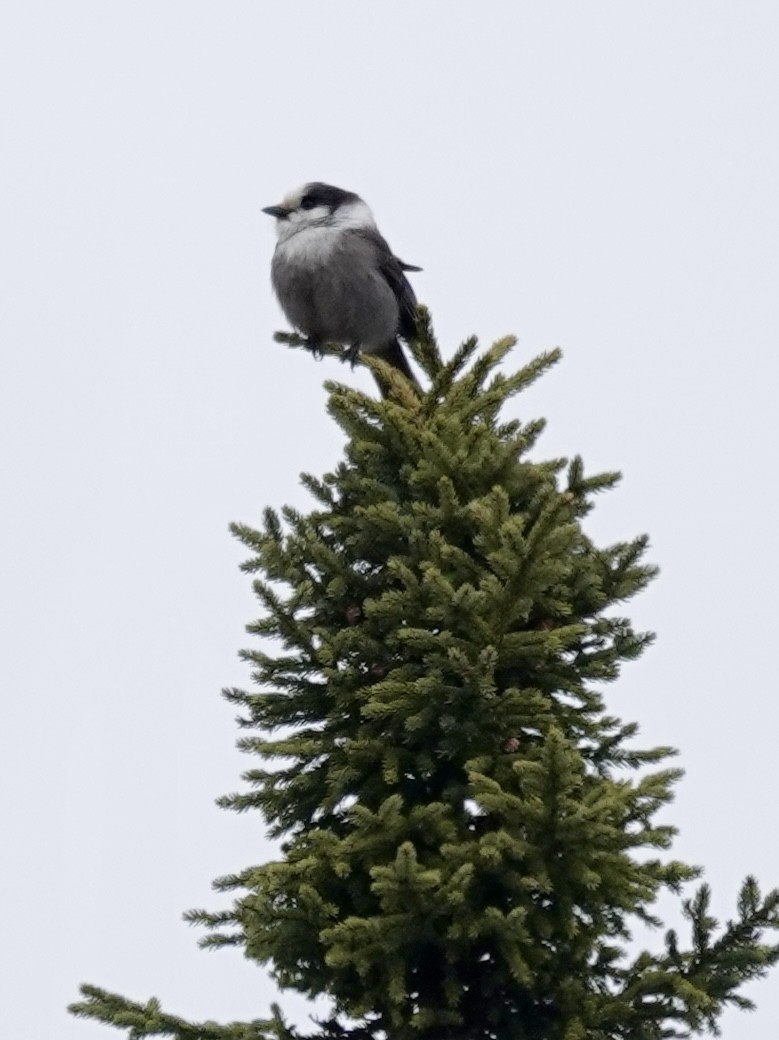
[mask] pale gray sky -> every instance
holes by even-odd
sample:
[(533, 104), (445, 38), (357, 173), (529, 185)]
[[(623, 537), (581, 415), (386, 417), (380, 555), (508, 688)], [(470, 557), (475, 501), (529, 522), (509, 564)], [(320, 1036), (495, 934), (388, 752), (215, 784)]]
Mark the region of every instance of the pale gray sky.
[[(604, 541), (649, 531), (662, 576), (629, 610), (638, 624), (658, 630), (658, 645), (607, 692), (611, 710), (640, 722), (645, 742), (678, 745), (687, 774), (668, 817), (682, 829), (675, 853), (706, 866), (718, 913), (729, 914), (745, 873), (779, 884), (777, 824), (777, 431), (779, 236), (779, 7), (775, 3), (669, 2), (260, 2), (256, 0), (10, 0), (0, 16), (0, 102), (4, 159), (0, 165), (2, 509), (0, 515), (2, 626), (2, 751), (3, 1033), (15, 1040), (101, 1040), (113, 1031), (64, 1015), (82, 980), (143, 999), (155, 993), (173, 1013), (224, 1020), (262, 1016), (276, 993), (262, 972), (234, 951), (204, 954), (179, 916), (189, 906), (217, 906), (210, 880), (270, 856), (259, 819), (216, 810), (214, 798), (239, 786), (233, 712), (217, 691), (248, 682), (236, 655), (256, 610), (227, 521), (255, 522), (265, 504), (307, 503), (297, 473), (327, 469), (338, 459), (342, 437), (324, 413), (324, 377), (371, 385), (368, 377), (272, 344), (282, 321), (267, 281), (273, 228), (260, 209), (303, 180), (322, 179), (359, 192), (370, 202), (395, 251), (425, 269), (413, 282), (433, 312), (445, 352), (469, 334), (521, 336), (513, 364), (555, 344), (564, 347), (565, 363), (513, 406), (516, 414), (550, 419), (538, 455), (581, 452), (589, 468), (621, 468), (625, 484), (602, 500), (590, 527)], [(759, 1012), (725, 1018), (725, 1040), (773, 1040), (779, 1015), (779, 976), (754, 988)], [(299, 1021), (306, 1004), (288, 993), (281, 1002)]]

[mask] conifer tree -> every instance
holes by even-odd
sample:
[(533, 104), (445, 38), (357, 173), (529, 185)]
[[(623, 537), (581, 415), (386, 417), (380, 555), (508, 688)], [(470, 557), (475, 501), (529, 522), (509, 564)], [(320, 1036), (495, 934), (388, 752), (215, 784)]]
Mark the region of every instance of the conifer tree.
[[(779, 890), (762, 897), (753, 877), (743, 882), (734, 918), (721, 926), (711, 917), (709, 887), (682, 895), (700, 871), (667, 856), (675, 829), (656, 820), (681, 773), (667, 764), (672, 748), (636, 748), (637, 727), (606, 711), (603, 688), (652, 641), (619, 612), (653, 578), (645, 536), (599, 548), (581, 525), (596, 495), (618, 483), (618, 473), (586, 475), (581, 460), (530, 458), (544, 422), (501, 418), (501, 408), (559, 360), (554, 350), (508, 376), (495, 371), (514, 344), (508, 337), (480, 355), (470, 339), (444, 363), (425, 313), (415, 356), (431, 383), (424, 393), (379, 361), (366, 361), (392, 388), (387, 401), (329, 383), (329, 411), (348, 437), (344, 457), (332, 474), (302, 477), (317, 504), (311, 512), (267, 509), (261, 529), (235, 524), (263, 611), (248, 630), (263, 641), (246, 652), (256, 686), (224, 693), (240, 709), (241, 749), (256, 758), (244, 790), (221, 800), (230, 810), (258, 810), (281, 845), (278, 859), (217, 880), (217, 890), (237, 893), (228, 911), (190, 911), (188, 920), (207, 926), (206, 946), (235, 945), (270, 970), (281, 987), (332, 999), (333, 1016), (303, 1035), (285, 1024), (279, 1011), (252, 1023), (191, 1023), (93, 986), (85, 986), (74, 1013), (126, 1028), (131, 1038), (166, 1035), (181, 1040), (379, 1040), (656, 1040), (714, 1031), (726, 1006), (752, 1007), (740, 988), (779, 960), (779, 946), (763, 936), (779, 926)], [(680, 893), (690, 938), (668, 931), (652, 953), (633, 950), (630, 929), (639, 921), (660, 928), (652, 907), (662, 889)]]

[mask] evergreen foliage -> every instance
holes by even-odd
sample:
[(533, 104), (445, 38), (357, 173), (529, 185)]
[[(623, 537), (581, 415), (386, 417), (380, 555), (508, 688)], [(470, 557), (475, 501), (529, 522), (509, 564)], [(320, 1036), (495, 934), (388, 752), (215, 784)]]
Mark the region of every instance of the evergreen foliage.
[[(618, 612), (656, 573), (644, 560), (646, 537), (598, 548), (581, 526), (596, 494), (616, 485), (618, 473), (585, 476), (581, 459), (537, 462), (528, 457), (544, 423), (500, 420), (501, 407), (559, 360), (554, 350), (509, 376), (494, 373), (514, 343), (504, 338), (480, 356), (473, 338), (444, 363), (424, 311), (422, 335), (413, 350), (432, 387), (421, 394), (389, 367), (368, 359), (393, 388), (385, 402), (340, 385), (329, 385), (329, 411), (347, 435), (346, 456), (331, 475), (302, 478), (318, 505), (311, 513), (266, 510), (262, 530), (236, 524), (232, 530), (252, 554), (246, 565), (264, 613), (248, 630), (265, 641), (246, 653), (257, 689), (225, 691), (241, 710), (242, 748), (260, 763), (244, 775), (249, 788), (221, 800), (231, 810), (258, 809), (282, 845), (282, 858), (218, 880), (217, 889), (238, 893), (230, 910), (187, 914), (210, 930), (204, 946), (240, 945), (250, 959), (269, 965), (280, 986), (332, 998), (335, 1014), (310, 1035), (328, 1040), (618, 1040), (656, 1040), (714, 1030), (725, 1006), (751, 1007), (739, 989), (779, 960), (779, 945), (763, 941), (764, 930), (779, 927), (779, 891), (762, 898), (753, 878), (743, 885), (735, 919), (720, 927), (710, 914), (707, 886), (682, 903), (692, 933), (688, 949), (669, 930), (662, 953), (629, 954), (630, 927), (637, 921), (659, 926), (651, 908), (661, 890), (679, 892), (699, 871), (666, 856), (675, 830), (655, 821), (681, 772), (666, 765), (671, 748), (635, 749), (636, 728), (606, 712), (601, 689), (651, 642)], [(91, 986), (73, 1012), (128, 1029), (132, 1038), (161, 1035), (183, 1040), (291, 1040), (302, 1035), (285, 1025), (276, 1008), (268, 1021), (228, 1025), (190, 1023)]]

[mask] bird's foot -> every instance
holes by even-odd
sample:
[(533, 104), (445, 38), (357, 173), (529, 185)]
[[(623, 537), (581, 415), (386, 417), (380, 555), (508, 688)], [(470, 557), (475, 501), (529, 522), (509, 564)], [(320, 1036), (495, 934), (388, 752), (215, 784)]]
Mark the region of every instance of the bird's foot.
[(345, 363), (348, 361), (353, 369), (359, 357), (360, 351), (360, 347), (359, 343), (353, 343), (348, 349), (344, 351), (341, 357), (341, 361)]
[(322, 344), (317, 340), (310, 338), (306, 341), (305, 346), (313, 355), (316, 360), (320, 361), (324, 358), (324, 353), (322, 349)]

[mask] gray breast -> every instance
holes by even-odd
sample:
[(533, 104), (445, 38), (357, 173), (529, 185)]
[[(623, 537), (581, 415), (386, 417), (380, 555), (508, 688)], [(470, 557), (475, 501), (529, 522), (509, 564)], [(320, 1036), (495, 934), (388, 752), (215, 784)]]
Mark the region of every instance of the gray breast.
[(307, 336), (317, 340), (360, 345), (367, 350), (383, 348), (395, 338), (399, 321), (399, 308), (393, 292), (379, 269), (373, 245), (347, 230), (318, 227), (302, 230), (277, 245), (272, 264), (272, 283), (289, 322)]

